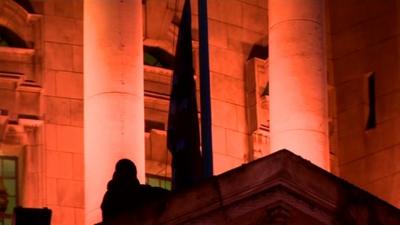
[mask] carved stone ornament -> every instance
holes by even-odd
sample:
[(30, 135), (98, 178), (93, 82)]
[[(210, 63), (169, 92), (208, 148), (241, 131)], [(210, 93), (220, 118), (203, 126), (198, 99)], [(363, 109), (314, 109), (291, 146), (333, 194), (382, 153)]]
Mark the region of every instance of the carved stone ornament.
[(276, 206), (278, 207), (271, 208), (267, 210), (267, 225), (288, 225), (289, 223), (290, 217), (290, 213), (288, 209), (286, 207), (282, 206)]

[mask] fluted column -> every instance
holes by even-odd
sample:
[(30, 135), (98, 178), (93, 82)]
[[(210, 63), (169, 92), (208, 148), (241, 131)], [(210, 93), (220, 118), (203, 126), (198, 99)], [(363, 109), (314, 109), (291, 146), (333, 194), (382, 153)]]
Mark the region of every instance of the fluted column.
[(122, 158), (128, 158), (134, 161), (137, 167), (139, 179), (143, 182), (145, 157), (144, 144), (144, 114), (143, 91), (143, 52), (142, 1), (136, 0), (84, 0), (84, 122), (85, 204), (85, 224), (91, 225), (101, 220), (100, 205), (107, 186), (107, 182), (112, 176), (116, 162)]
[(327, 79), (324, 37), (324, 20), (325, 0), (269, 0), (268, 6), (269, 14), (269, 66), (270, 94), (271, 150), (275, 151), (285, 148), (311, 161), (324, 169), (329, 170), (329, 164), (327, 106)]

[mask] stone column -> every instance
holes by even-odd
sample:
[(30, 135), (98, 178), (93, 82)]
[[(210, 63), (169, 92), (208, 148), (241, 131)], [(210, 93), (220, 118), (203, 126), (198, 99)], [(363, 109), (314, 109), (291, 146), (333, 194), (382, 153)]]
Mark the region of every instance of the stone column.
[(143, 79), (143, 50), (142, 1), (136, 0), (84, 0), (84, 126), (85, 212), (85, 224), (91, 225), (102, 220), (100, 206), (108, 181), (112, 176), (116, 162), (122, 158), (129, 158), (136, 164), (140, 182), (144, 181), (145, 160), (144, 141), (144, 114)]
[(325, 0), (269, 0), (268, 6), (269, 14), (269, 63), (270, 97), (271, 145), (271, 150), (275, 151), (285, 148), (309, 160), (324, 169), (329, 170), (329, 164), (327, 106), (327, 79), (324, 36), (324, 20)]

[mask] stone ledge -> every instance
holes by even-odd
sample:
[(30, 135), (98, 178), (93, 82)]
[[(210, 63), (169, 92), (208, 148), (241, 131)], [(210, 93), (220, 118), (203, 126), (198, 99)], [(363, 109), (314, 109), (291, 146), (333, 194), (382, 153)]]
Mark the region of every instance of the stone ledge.
[(208, 180), (193, 188), (180, 193), (173, 194), (164, 202), (150, 204), (142, 208), (139, 212), (121, 216), (114, 224), (160, 224), (171, 225), (180, 224), (184, 225), (189, 224), (246, 225), (265, 224), (284, 220), (289, 224), (294, 221), (298, 224), (329, 224), (346, 225), (351, 224), (368, 225), (370, 220), (375, 224), (395, 225), (400, 223), (400, 210), (363, 190), (329, 173), (287, 150), (282, 150), (268, 156), (244, 165)]

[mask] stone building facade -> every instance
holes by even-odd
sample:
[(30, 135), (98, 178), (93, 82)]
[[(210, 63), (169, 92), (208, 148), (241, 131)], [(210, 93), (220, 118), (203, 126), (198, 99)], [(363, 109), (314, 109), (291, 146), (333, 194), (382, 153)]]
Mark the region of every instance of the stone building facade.
[[(270, 101), (277, 102), (270, 90), (275, 88), (269, 81), (269, 72), (276, 81), (276, 70), (270, 59), (276, 51), (269, 21), (274, 10), (276, 15), (310, 11), (316, 5), (322, 7), (319, 13), (323, 54), (320, 59), (327, 80), (319, 88), (327, 95), (326, 104), (329, 114), (325, 118), (328, 130), (326, 134), (329, 138), (329, 167), (324, 168), (399, 207), (400, 168), (397, 162), (400, 158), (400, 104), (399, 29), (400, 3), (396, 0), (336, 0), (332, 1), (308, 0), (310, 8), (299, 6), (300, 0), (289, 0), (279, 6), (265, 0), (214, 0), (208, 2), (211, 84), (211, 91), (214, 173), (219, 174), (270, 153), (270, 122)], [(53, 211), (53, 224), (58, 225), (84, 224), (85, 210), (84, 171), (87, 165), (84, 156), (88, 151), (84, 139), (84, 118), (92, 118), (84, 108), (87, 103), (85, 95), (88, 74), (84, 73), (84, 66), (89, 60), (84, 61), (84, 32), (84, 15), (85, 9), (83, 0), (0, 0), (0, 155), (1, 177), (13, 204), (28, 207), (50, 207)], [(146, 0), (141, 2), (143, 54), (143, 103), (144, 115), (142, 121), (144, 144), (143, 151), (146, 179), (151, 184), (169, 187), (171, 157), (166, 148), (166, 131), (173, 57), (183, 0)], [(193, 49), (195, 73), (198, 79), (198, 48), (197, 1), (192, 1), (192, 19)], [(300, 82), (296, 90), (288, 88), (287, 93), (294, 91), (306, 91), (312, 87)], [(111, 114), (110, 118), (96, 122), (107, 126), (116, 119)], [(110, 17), (108, 21), (118, 27), (123, 19)], [(119, 42), (111, 29), (109, 43)], [(314, 40), (299, 32), (298, 40)], [(105, 179), (109, 179), (112, 170)]]

